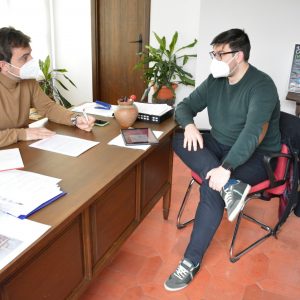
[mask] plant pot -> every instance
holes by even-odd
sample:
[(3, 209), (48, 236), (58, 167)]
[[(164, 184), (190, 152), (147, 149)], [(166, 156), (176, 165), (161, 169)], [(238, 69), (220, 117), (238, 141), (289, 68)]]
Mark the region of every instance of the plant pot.
[[(166, 86), (162, 86), (160, 90), (157, 93), (152, 99), (152, 102), (155, 103), (167, 104), (173, 106), (175, 102), (175, 96), (176, 98), (175, 91), (175, 90), (178, 86), (178, 84), (174, 83), (172, 83), (172, 86), (173, 90)], [(157, 87), (154, 86), (154, 90), (155, 92), (157, 91)]]
[(127, 128), (133, 125), (137, 118), (138, 114), (138, 110), (133, 101), (131, 100), (124, 102), (118, 100), (118, 107), (114, 113), (114, 115), (121, 128)]

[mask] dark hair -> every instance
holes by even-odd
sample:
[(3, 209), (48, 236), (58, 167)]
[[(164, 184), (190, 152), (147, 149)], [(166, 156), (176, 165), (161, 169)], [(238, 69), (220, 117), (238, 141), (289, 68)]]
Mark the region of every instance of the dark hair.
[(218, 35), (212, 40), (211, 45), (222, 44), (229, 44), (230, 48), (234, 51), (241, 51), (244, 53), (244, 57), (245, 61), (248, 61), (250, 54), (251, 44), (250, 46), (250, 41), (247, 34), (246, 34), (244, 30), (238, 29), (230, 29), (230, 30), (223, 32)]
[(26, 35), (20, 31), (15, 29), (12, 27), (4, 27), (0, 29), (0, 61), (4, 61), (9, 62), (11, 61), (12, 53), (12, 49), (15, 48), (24, 48), (29, 47), (29, 44), (31, 40), (29, 36)]

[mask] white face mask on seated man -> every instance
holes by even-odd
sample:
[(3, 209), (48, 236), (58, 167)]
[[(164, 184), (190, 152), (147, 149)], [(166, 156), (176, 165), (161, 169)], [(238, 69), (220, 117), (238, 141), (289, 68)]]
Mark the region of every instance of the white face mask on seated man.
[(238, 64), (230, 71), (229, 63), (237, 56), (235, 55), (227, 62), (225, 62), (221, 60), (218, 60), (215, 58), (212, 59), (210, 67), (211, 74), (212, 74), (214, 78), (227, 77), (231, 75), (234, 71), (237, 68)]
[(41, 77), (42, 75), (42, 73), (39, 67), (38, 61), (34, 59), (32, 59), (27, 62), (21, 67), (20, 68), (13, 65), (9, 63), (8, 64), (14, 68), (19, 69), (19, 74), (21, 75), (17, 75), (9, 71), (7, 72), (10, 74), (18, 78), (23, 79), (37, 79)]

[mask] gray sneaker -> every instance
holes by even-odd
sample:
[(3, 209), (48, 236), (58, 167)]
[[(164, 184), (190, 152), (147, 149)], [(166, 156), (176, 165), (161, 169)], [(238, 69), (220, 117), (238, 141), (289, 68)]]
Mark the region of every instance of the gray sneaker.
[(198, 271), (199, 271), (200, 265), (194, 266), (192, 262), (185, 258), (179, 263), (179, 264), (176, 270), (173, 274), (171, 274), (167, 281), (164, 284), (165, 289), (169, 291), (177, 291), (182, 289), (186, 287), (192, 280)]
[(231, 223), (237, 216), (245, 204), (246, 197), (249, 192), (251, 188), (251, 186), (243, 182), (238, 180), (230, 179), (229, 183), (228, 183), (224, 186), (220, 192), (221, 195), (225, 202), (225, 206), (227, 210), (228, 218), (228, 219)]

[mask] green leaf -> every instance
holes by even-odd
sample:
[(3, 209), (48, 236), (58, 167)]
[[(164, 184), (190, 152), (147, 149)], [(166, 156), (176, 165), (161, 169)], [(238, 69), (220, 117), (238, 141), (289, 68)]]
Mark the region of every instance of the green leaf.
[(170, 52), (171, 56), (174, 51), (174, 49), (178, 39), (178, 32), (176, 31), (173, 36), (172, 39), (172, 40), (169, 46)]
[(57, 88), (58, 97), (59, 95), (59, 100), (62, 104), (64, 107), (69, 108), (72, 106), (68, 100), (67, 102), (67, 99), (60, 93), (58, 89)]
[(191, 48), (195, 46), (197, 43), (198, 42), (197, 39), (194, 39), (194, 42), (188, 45), (182, 47), (177, 50), (176, 52), (178, 52), (182, 50), (187, 48)]
[(56, 78), (56, 80), (60, 85), (62, 88), (68, 91), (68, 89), (60, 80)]

